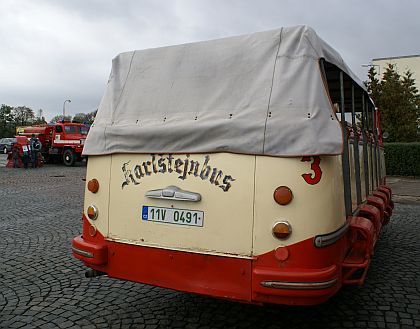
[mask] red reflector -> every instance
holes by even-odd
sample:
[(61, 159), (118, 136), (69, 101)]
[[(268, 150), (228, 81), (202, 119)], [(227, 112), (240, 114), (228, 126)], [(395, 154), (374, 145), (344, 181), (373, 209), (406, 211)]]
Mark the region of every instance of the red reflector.
[(99, 187), (99, 183), (97, 179), (92, 179), (88, 182), (88, 186), (87, 186), (89, 191), (93, 193), (96, 193), (98, 191)]
[(96, 227), (94, 225), (90, 225), (89, 228), (89, 235), (93, 237), (96, 235), (97, 231)]
[(274, 199), (278, 204), (282, 205), (286, 205), (290, 203), (293, 198), (293, 195), (291, 189), (286, 186), (281, 186), (277, 188), (276, 189), (273, 195)]
[(287, 247), (278, 247), (275, 251), (275, 257), (280, 261), (284, 261), (288, 259), (289, 255), (289, 251)]

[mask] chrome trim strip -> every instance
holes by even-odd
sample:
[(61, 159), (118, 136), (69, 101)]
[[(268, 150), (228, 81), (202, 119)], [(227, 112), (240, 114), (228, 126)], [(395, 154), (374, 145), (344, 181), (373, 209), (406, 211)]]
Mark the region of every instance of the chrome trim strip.
[(72, 247), (73, 252), (82, 256), (89, 258), (94, 258), (94, 254), (93, 253), (82, 250), (79, 249), (73, 246)]
[(288, 282), (268, 281), (264, 281), (260, 283), (263, 287), (279, 289), (283, 289), (306, 290), (310, 290), (325, 289), (330, 287), (336, 284), (337, 280), (336, 278), (333, 279), (328, 281), (322, 282)]
[(169, 186), (163, 189), (150, 190), (145, 193), (145, 196), (150, 198), (161, 199), (171, 200), (184, 201), (188, 201), (197, 202), (201, 200), (201, 195), (198, 193), (187, 191), (182, 190), (176, 186)]
[(314, 239), (314, 243), (315, 247), (319, 247), (318, 248), (327, 246), (332, 244), (339, 240), (347, 231), (349, 227), (349, 223), (347, 221), (344, 225), (337, 230), (331, 233), (316, 236)]

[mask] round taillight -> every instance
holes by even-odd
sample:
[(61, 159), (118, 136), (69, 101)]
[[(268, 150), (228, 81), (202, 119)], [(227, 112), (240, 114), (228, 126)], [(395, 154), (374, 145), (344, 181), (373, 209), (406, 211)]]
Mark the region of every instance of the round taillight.
[(293, 194), (291, 190), (286, 186), (279, 186), (281, 187), (277, 187), (273, 195), (274, 199), (277, 203), (281, 205), (285, 205), (289, 204), (292, 200), (293, 198)]
[(282, 222), (278, 222), (274, 225), (272, 230), (273, 236), (279, 239), (284, 239), (288, 238), (291, 234), (292, 232), (292, 228), (290, 224), (286, 221), (280, 221)]
[(89, 205), (87, 209), (87, 213), (88, 217), (92, 220), (96, 220), (98, 216), (98, 212), (97, 208), (93, 205)]
[(89, 191), (93, 193), (96, 193), (98, 191), (99, 187), (99, 183), (97, 179), (92, 179), (88, 182), (87, 186)]

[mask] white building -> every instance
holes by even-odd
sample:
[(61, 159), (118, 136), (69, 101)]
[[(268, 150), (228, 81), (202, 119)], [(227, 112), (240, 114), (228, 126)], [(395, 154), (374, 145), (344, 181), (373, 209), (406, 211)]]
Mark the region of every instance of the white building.
[(383, 74), (388, 66), (388, 64), (394, 64), (398, 73), (402, 76), (408, 69), (413, 73), (412, 78), (414, 78), (416, 82), (416, 87), (420, 92), (420, 55), (411, 55), (409, 56), (388, 57), (382, 58), (377, 58), (372, 60), (372, 65), (376, 70), (379, 74), (381, 78)]

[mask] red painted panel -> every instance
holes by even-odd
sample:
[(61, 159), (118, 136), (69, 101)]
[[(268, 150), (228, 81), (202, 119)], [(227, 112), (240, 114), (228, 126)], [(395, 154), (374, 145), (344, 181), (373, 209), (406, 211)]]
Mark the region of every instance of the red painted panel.
[(251, 301), (251, 260), (229, 257), (225, 257), (147, 247), (109, 242), (110, 257), (108, 265), (108, 274), (113, 277), (189, 292), (209, 295), (236, 300)]
[[(107, 263), (108, 256), (107, 247), (105, 243), (100, 244), (96, 243), (92, 243), (85, 240), (80, 236), (78, 236), (73, 239), (72, 244), (73, 248), (76, 248), (76, 250), (73, 249), (73, 253), (75, 257), (81, 260), (90, 264), (97, 265), (103, 265)], [(91, 257), (83, 256), (82, 254), (77, 252), (78, 250), (89, 253), (93, 256)]]
[(334, 264), (340, 263), (348, 250), (348, 244), (346, 236), (343, 236), (342, 238), (333, 244), (322, 248), (316, 248), (314, 245), (314, 238), (310, 238), (295, 244), (287, 246), (289, 252), (289, 256), (286, 261), (282, 262), (276, 259), (274, 250), (262, 255), (260, 255), (256, 258), (254, 266), (281, 268), (321, 268), (328, 267)]
[[(253, 294), (253, 302), (266, 303), (277, 303), (293, 305), (314, 305), (325, 301), (337, 292), (341, 285), (341, 264), (349, 247), (346, 235), (335, 243), (326, 247), (320, 248), (315, 247), (313, 238), (308, 239), (303, 241), (286, 247), (289, 255), (286, 261), (278, 261), (275, 250), (258, 256), (253, 263), (253, 282), (252, 286)], [(311, 290), (279, 289), (263, 287), (260, 282), (267, 281), (292, 282), (325, 282), (333, 279), (337, 279), (337, 283), (328, 288)]]

